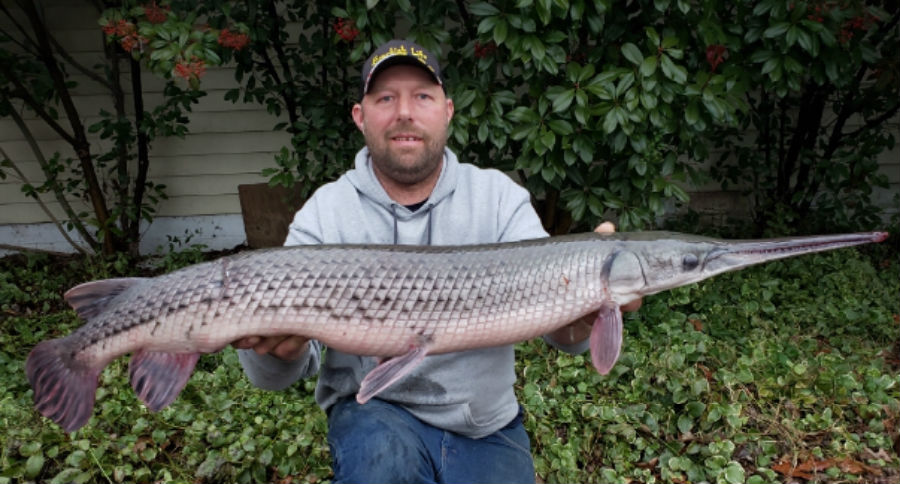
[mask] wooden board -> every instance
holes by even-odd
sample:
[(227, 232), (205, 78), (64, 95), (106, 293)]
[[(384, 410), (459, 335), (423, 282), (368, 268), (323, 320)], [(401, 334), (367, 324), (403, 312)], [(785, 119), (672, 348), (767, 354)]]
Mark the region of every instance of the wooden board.
[(303, 204), (304, 200), (300, 200), (299, 189), (288, 189), (281, 186), (272, 187), (265, 183), (245, 184), (238, 185), (238, 190), (247, 242), (251, 248), (258, 248), (282, 246), (288, 233), (288, 228), (296, 212)]

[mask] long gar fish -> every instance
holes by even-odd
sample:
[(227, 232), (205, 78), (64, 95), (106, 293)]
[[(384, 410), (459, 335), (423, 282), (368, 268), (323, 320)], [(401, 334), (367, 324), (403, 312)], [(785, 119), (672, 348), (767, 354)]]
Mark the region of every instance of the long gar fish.
[(247, 252), (192, 266), (153, 278), (119, 278), (84, 283), (69, 290), (64, 298), (87, 323), (66, 337), (43, 341), (32, 350), (25, 365), (37, 410), (69, 432), (84, 426), (92, 414), (99, 374), (112, 360), (131, 351), (130, 381), (139, 398), (154, 412), (170, 404), (185, 385), (201, 353), (217, 352), (235, 340), (249, 335), (304, 335), (343, 352), (384, 358), (364, 380), (357, 398), (363, 403), (411, 371), (426, 355), (508, 344), (541, 336), (589, 314), (597, 313), (590, 337), (591, 358), (597, 370), (606, 375), (618, 358), (622, 342), (621, 306), (638, 298), (754, 264), (792, 256), (885, 240), (887, 232), (877, 232), (779, 239), (731, 241), (660, 232), (603, 235), (591, 233), (512, 243), (447, 247), (330, 245), (289, 247)]

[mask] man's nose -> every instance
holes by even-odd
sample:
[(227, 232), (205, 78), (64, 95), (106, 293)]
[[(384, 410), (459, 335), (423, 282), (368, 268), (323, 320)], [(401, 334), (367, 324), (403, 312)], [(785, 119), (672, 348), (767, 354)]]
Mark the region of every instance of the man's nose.
[(411, 119), (412, 113), (412, 101), (411, 97), (404, 95), (398, 96), (397, 111), (397, 119), (407, 120)]

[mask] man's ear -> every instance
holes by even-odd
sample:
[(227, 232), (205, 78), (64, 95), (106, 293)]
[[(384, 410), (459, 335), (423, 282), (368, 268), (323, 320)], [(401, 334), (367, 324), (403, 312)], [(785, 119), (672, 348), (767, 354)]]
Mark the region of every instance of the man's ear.
[(364, 118), (361, 103), (355, 103), (351, 111), (351, 114), (354, 122), (360, 131), (365, 135), (364, 126)]
[(455, 111), (454, 105), (452, 99), (448, 98), (447, 101), (447, 121), (448, 127), (450, 122), (452, 118)]

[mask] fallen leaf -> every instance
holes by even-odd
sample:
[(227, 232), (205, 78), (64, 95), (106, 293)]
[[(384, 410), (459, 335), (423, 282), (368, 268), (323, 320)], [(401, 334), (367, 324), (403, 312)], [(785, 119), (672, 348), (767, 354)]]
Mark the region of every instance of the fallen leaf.
[(144, 436), (143, 437), (139, 437), (134, 445), (134, 452), (138, 452), (142, 451), (147, 448), (148, 443), (152, 443), (152, 438)]
[(872, 449), (866, 446), (862, 451), (862, 457), (868, 460), (883, 460), (889, 463), (892, 459), (886, 450), (880, 447), (877, 452)]
[(703, 328), (703, 324), (701, 320), (696, 318), (692, 318), (688, 320), (692, 325), (696, 331), (702, 332)]
[(838, 460), (834, 459), (814, 460), (808, 460), (793, 467), (790, 461), (785, 460), (773, 466), (772, 469), (781, 474), (787, 477), (794, 477), (806, 480), (811, 480), (815, 478), (816, 474), (832, 467), (836, 467), (845, 473), (857, 475), (864, 475), (868, 474), (878, 476), (882, 475), (881, 470), (875, 467), (870, 466), (850, 458), (845, 458)]
[(811, 460), (798, 464), (795, 468), (790, 461), (783, 461), (773, 466), (772, 469), (779, 473), (788, 477), (795, 477), (807, 480), (811, 480), (815, 477), (815, 473), (833, 466), (834, 462), (832, 458), (818, 461)]
[(797, 477), (806, 480), (811, 480), (813, 477), (813, 475), (793, 467), (791, 463), (787, 462), (782, 462), (772, 466), (772, 470), (789, 478), (792, 477)]
[(857, 475), (866, 474), (871, 474), (877, 476), (881, 476), (882, 474), (881, 469), (868, 465), (850, 458), (845, 458), (838, 462), (838, 466), (843, 472)]
[(817, 338), (819, 348), (816, 353), (817, 355), (824, 354), (829, 354), (833, 351), (830, 347), (830, 343), (828, 339), (823, 337)]

